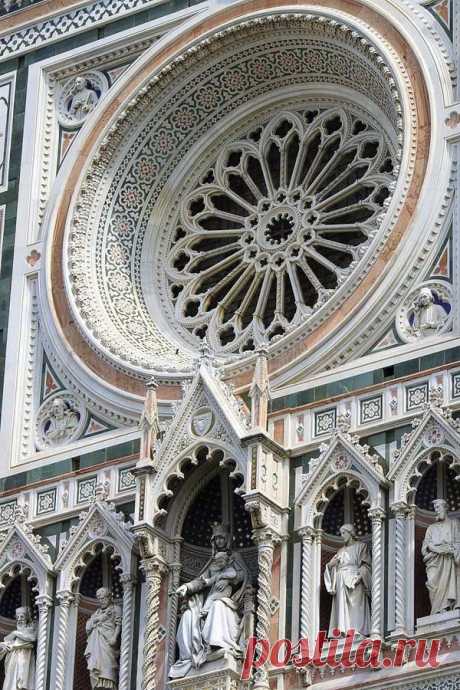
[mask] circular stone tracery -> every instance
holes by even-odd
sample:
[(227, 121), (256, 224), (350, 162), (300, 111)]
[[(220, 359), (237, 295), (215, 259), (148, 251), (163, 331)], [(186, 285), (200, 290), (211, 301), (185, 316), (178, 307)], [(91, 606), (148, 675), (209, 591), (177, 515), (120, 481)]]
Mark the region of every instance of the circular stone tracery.
[(215, 350), (245, 352), (267, 339), (278, 338), (311, 315), (327, 301), (356, 265), (378, 228), (394, 177), (394, 147), (375, 122), (353, 111), (353, 107), (312, 107), (300, 111), (277, 113), (269, 122), (250, 131), (244, 138), (228, 144), (191, 192), (186, 192), (166, 258), (158, 257), (166, 266), (171, 304), (171, 327), (181, 327), (199, 338), (206, 336)]
[[(401, 64), (389, 63), (356, 28), (319, 15), (297, 13), (249, 20), (221, 32), (180, 56), (175, 64), (166, 66), (124, 111), (94, 155), (78, 184), (64, 239), (64, 278), (72, 315), (82, 334), (99, 354), (130, 372), (179, 372), (191, 366), (192, 352), (208, 331), (215, 351), (232, 353), (252, 350), (259, 339), (272, 338), (306, 323), (309, 331), (330, 316), (347, 295), (338, 289), (346, 278), (348, 295), (358, 286), (383, 244), (392, 225), (388, 221), (383, 232), (377, 233), (385, 217), (386, 189), (390, 192), (402, 152), (403, 108), (396, 83), (402, 78), (410, 92), (411, 84)], [(225, 228), (210, 230), (198, 225), (204, 245), (189, 247), (191, 229), (178, 221), (188, 199), (197, 196), (195, 205), (187, 210), (192, 223), (207, 210), (195, 193), (199, 186), (216, 184), (207, 174), (227, 164), (228, 142), (237, 143), (253, 135), (248, 145), (257, 148), (265, 131), (283, 109), (305, 129), (317, 131), (330, 108), (344, 115), (336, 130), (333, 119), (323, 133), (321, 166), (324, 181), (331, 171), (326, 158), (331, 152), (329, 146), (340, 141), (343, 170), (335, 166), (335, 176), (346, 175), (346, 167), (364, 159), (370, 195), (356, 200), (356, 213), (373, 211), (369, 218), (359, 219), (360, 235), (349, 232), (347, 243), (323, 232), (326, 211), (325, 187), (307, 194), (306, 182), (291, 184), (292, 170), (279, 165), (279, 181), (258, 192), (265, 205), (239, 217), (238, 234), (230, 236)], [(233, 280), (237, 261), (246, 269), (245, 280), (257, 272), (265, 305), (263, 314), (251, 314), (252, 302), (243, 317), (251, 322), (239, 324), (241, 305), (232, 313), (213, 297), (203, 301), (205, 291), (221, 289), (228, 302), (230, 290), (215, 282), (215, 269), (224, 241), (228, 280)], [(362, 149), (347, 161), (347, 147), (372, 133), (378, 149), (371, 157)], [(408, 109), (405, 135), (412, 142), (416, 134), (414, 111)], [(199, 294), (191, 284), (207, 277), (206, 261), (214, 280)], [(287, 141), (293, 132), (280, 130), (272, 138)], [(349, 132), (350, 122), (362, 121), (363, 131)], [(219, 190), (230, 188), (226, 181), (217, 180)], [(295, 195), (296, 187), (303, 186), (299, 198)], [(388, 167), (378, 170), (376, 160)], [(309, 123), (307, 112), (315, 112)]]

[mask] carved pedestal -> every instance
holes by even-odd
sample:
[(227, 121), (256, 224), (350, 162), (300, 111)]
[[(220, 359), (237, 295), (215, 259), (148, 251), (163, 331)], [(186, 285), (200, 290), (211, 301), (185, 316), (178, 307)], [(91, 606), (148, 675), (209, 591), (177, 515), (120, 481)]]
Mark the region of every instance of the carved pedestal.
[(241, 679), (241, 663), (237, 661), (233, 655), (226, 652), (223, 656), (215, 661), (208, 662), (199, 669), (190, 671), (185, 678), (169, 681), (168, 686), (169, 690), (240, 690), (243, 686)]

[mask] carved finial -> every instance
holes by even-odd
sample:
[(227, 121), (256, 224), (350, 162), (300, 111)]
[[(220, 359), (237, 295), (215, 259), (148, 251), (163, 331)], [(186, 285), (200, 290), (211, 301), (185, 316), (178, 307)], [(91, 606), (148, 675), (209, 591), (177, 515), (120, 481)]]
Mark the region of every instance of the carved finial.
[(268, 349), (266, 345), (261, 345), (256, 349), (257, 357), (251, 387), (249, 393), (251, 400), (251, 422), (252, 428), (261, 428), (265, 430), (267, 426), (268, 404), (270, 398), (268, 368)]
[(109, 482), (108, 481), (104, 482), (99, 482), (96, 486), (95, 491), (95, 495), (94, 502), (101, 503), (106, 501), (108, 497), (109, 491)]
[(160, 435), (160, 428), (158, 414), (157, 390), (158, 386), (156, 379), (152, 377), (146, 382), (146, 394), (143, 412), (140, 420), (139, 427), (141, 434), (140, 460), (146, 460), (153, 461), (156, 450), (156, 442)]
[(337, 417), (336, 426), (336, 431), (343, 434), (348, 434), (350, 430), (351, 426), (351, 413), (348, 411), (343, 414), (339, 414)]
[(204, 364), (208, 366), (212, 364), (213, 360), (212, 352), (206, 335), (200, 345), (200, 350), (199, 361), (200, 365)]

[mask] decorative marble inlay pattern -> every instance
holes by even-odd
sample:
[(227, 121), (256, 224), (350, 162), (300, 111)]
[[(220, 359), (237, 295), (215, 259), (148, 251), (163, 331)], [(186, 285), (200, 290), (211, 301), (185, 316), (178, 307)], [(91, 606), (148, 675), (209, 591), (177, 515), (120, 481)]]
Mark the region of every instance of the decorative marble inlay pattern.
[(10, 501), (0, 504), (0, 525), (6, 525), (14, 523), (15, 517), (17, 504), (17, 500)]
[(318, 412), (315, 413), (315, 436), (331, 432), (335, 429), (336, 425), (336, 421), (337, 413), (336, 408), (331, 408), (331, 409)]
[(408, 411), (410, 410), (419, 408), (428, 402), (428, 383), (424, 383), (413, 386), (406, 386), (406, 408)]
[(360, 423), (364, 424), (368, 423), (372, 421), (377, 421), (382, 419), (383, 411), (383, 403), (382, 394), (374, 397), (363, 400), (360, 401)]
[(37, 493), (37, 507), (36, 511), (37, 515), (47, 514), (56, 511), (56, 502), (57, 492), (56, 488), (53, 488)]
[(94, 498), (96, 494), (97, 477), (92, 477), (79, 480), (77, 486), (77, 503), (82, 503)]
[(135, 488), (136, 484), (135, 475), (130, 471), (134, 468), (123, 468), (119, 470), (118, 483), (118, 491), (121, 492), (130, 490)]
[(459, 398), (460, 396), (460, 373), (459, 373), (452, 375), (452, 398)]
[(9, 157), (11, 134), (11, 125), (13, 112), (14, 88), (15, 80), (13, 76), (9, 76), (0, 80), (0, 192), (5, 191), (8, 187), (8, 177)]

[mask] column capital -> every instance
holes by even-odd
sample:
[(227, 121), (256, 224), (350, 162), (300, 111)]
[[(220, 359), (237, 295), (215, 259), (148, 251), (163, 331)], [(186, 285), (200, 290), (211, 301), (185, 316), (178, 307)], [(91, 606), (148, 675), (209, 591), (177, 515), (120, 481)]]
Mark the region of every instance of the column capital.
[(368, 510), (368, 514), (372, 522), (382, 522), (386, 516), (386, 512), (380, 507), (375, 507)]
[(396, 518), (401, 518), (406, 516), (410, 509), (409, 505), (404, 501), (398, 501), (400, 502), (393, 503), (390, 507), (391, 512), (393, 513)]
[(303, 543), (307, 542), (312, 543), (314, 539), (316, 530), (313, 527), (309, 526), (305, 526), (298, 529), (297, 532)]
[(74, 595), (71, 591), (61, 591), (56, 593), (56, 597), (59, 602), (61, 606), (69, 607), (77, 601), (78, 601), (78, 595)]
[(161, 577), (168, 572), (168, 565), (158, 556), (152, 556), (141, 560), (140, 565), (141, 570), (142, 570), (147, 578), (156, 576)]
[(252, 537), (254, 541), (258, 547), (274, 547), (279, 544), (282, 540), (281, 536), (270, 527), (263, 527), (254, 529), (252, 533)]
[(51, 608), (53, 605), (53, 599), (50, 595), (46, 594), (41, 594), (36, 597), (36, 603), (40, 611), (43, 609), (47, 608)]

